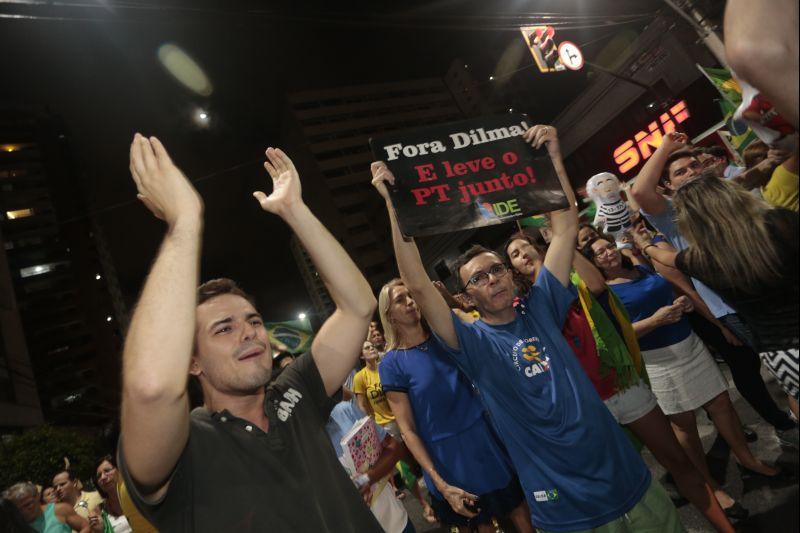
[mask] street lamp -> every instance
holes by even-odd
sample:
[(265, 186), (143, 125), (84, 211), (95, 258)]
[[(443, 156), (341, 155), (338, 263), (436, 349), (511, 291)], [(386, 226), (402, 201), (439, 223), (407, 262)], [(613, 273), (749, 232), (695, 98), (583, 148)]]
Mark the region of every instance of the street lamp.
[(307, 317), (306, 313), (301, 312), (298, 316), (298, 319), (301, 320), (305, 320)]

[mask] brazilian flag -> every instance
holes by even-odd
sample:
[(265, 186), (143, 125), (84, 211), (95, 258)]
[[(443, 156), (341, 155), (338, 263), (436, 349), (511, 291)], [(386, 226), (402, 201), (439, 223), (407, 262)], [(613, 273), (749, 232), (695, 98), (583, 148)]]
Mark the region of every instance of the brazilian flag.
[(528, 217), (519, 219), (519, 225), (523, 227), (544, 227), (548, 226), (548, 221), (544, 215), (537, 215)]
[(699, 69), (715, 87), (723, 98), (717, 101), (726, 122), (725, 128), (729, 132), (731, 137), (730, 141), (734, 149), (741, 154), (748, 145), (756, 139), (756, 135), (745, 122), (734, 120), (734, 113), (742, 102), (742, 88), (728, 69), (705, 67), (697, 65)]
[(739, 84), (728, 69), (704, 67), (697, 65), (701, 71), (717, 89), (723, 97), (726, 100), (736, 108), (742, 103), (742, 90)]
[(747, 146), (757, 138), (755, 134), (752, 130), (745, 122), (735, 120), (734, 115), (736, 107), (731, 105), (726, 99), (718, 101), (723, 115), (726, 121), (726, 128), (731, 136), (730, 142), (734, 148), (741, 154)]
[(314, 335), (308, 320), (294, 320), (292, 321), (265, 323), (265, 327), (270, 337), (271, 338), (284, 344), (292, 354), (299, 354), (310, 350)]

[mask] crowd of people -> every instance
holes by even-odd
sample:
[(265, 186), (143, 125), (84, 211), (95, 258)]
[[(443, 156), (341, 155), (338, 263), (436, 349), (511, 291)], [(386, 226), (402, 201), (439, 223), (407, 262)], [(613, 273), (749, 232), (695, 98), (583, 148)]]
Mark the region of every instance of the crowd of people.
[[(337, 308), (319, 329), (307, 354), (275, 357), (256, 302), (230, 278), (199, 282), (204, 202), (157, 138), (136, 134), (130, 148), (130, 168), (141, 202), (168, 227), (132, 317), (124, 345), (121, 432), (116, 451), (98, 459), (92, 479), (81, 480), (67, 465), (44, 486), (23, 480), (2, 491), (0, 518), (10, 531), (103, 533), (197, 531), (414, 532), (414, 526), (402, 501), (404, 486), (419, 500), (425, 517), (456, 531), (493, 532), (499, 520), (522, 532), (683, 532), (674, 502), (641, 458), (644, 446), (668, 472), (677, 490), (716, 531), (729, 532), (750, 512), (709, 470), (696, 417), (701, 407), (735, 457), (740, 475), (780, 487), (797, 482), (794, 474), (757, 456), (749, 445), (760, 436), (741, 423), (719, 364), (725, 362), (737, 390), (784, 446), (798, 448), (798, 300), (798, 150), (752, 143), (739, 166), (723, 147), (694, 147), (683, 133), (669, 132), (634, 180), (622, 186), (623, 217), (610, 208), (597, 225), (581, 222), (555, 128), (537, 124), (522, 136), (532, 147), (546, 150), (571, 207), (547, 215), (547, 228), (525, 232), (517, 226), (500, 249), (472, 245), (452, 265), (453, 290), (431, 280), (414, 241), (402, 235), (388, 186), (396, 179), (383, 161), (371, 164), (372, 185), (385, 203), (399, 275), (375, 293), (344, 249), (304, 203), (298, 171), (284, 151), (268, 147), (264, 166), (272, 180), (272, 193), (252, 193), (263, 210), (282, 218), (307, 251)], [(379, 445), (377, 458), (355, 473), (347, 471), (343, 438), (371, 416)], [(765, 83), (749, 55), (737, 52), (736, 61), (752, 82), (764, 86), (797, 128), (797, 99), (773, 79)], [(772, 374), (785, 395), (790, 410), (781, 409), (762, 378), (762, 365)], [(740, 23), (748, 3), (730, 2), (730, 24)], [(614, 235), (606, 234), (609, 212), (616, 223)], [(594, 183), (618, 180), (605, 172)], [(190, 384), (202, 399), (190, 401)]]
[[(263, 209), (283, 217), (307, 248), (338, 307), (316, 335), (310, 352), (299, 357), (275, 357), (255, 303), (230, 279), (216, 279), (197, 286), (203, 204), (157, 138), (134, 137), (130, 165), (142, 202), (169, 227), (133, 317), (124, 350), (122, 430), (117, 452), (99, 459), (89, 492), (70, 469), (56, 472), (49, 487), (22, 481), (3, 492), (4, 512), (15, 518), (19, 531), (82, 532), (261, 530), (261, 524), (292, 531), (414, 531), (401, 497), (403, 484), (421, 502), (425, 517), (459, 531), (493, 532), (501, 519), (519, 531), (683, 530), (673, 502), (642, 460), (639, 449), (647, 447), (673, 478), (677, 490), (719, 531), (733, 531), (732, 521), (747, 517), (749, 511), (716, 481), (709, 469), (697, 428), (696, 411), (702, 407), (736, 458), (742, 478), (757, 477), (773, 484), (795, 483), (794, 475), (757, 458), (748, 445), (754, 436), (741, 422), (728, 393), (728, 383), (711, 353), (728, 363), (735, 386), (785, 445), (797, 447), (798, 350), (797, 201), (771, 205), (742, 186), (757, 181), (750, 172), (796, 173), (797, 155), (751, 148), (751, 168), (733, 171), (723, 152), (691, 148), (685, 135), (671, 132), (626, 190), (632, 228), (622, 241), (580, 222), (554, 128), (538, 124), (525, 133), (527, 143), (547, 150), (572, 208), (548, 214), (548, 227), (536, 232), (515, 231), (498, 251), (474, 245), (454, 263), (455, 294), (430, 279), (414, 242), (402, 236), (387, 187), (395, 178), (383, 162), (372, 164), (373, 185), (386, 203), (400, 277), (387, 283), (376, 296), (344, 250), (303, 203), (298, 173), (284, 152), (268, 148), (265, 166), (273, 180), (273, 194), (253, 193)], [(381, 446), (379, 458), (365, 471), (348, 476), (342, 465), (342, 437), (367, 416), (374, 417)], [(761, 378), (762, 362), (787, 394), (790, 412), (780, 409)], [(202, 405), (190, 411), (187, 388), (190, 379), (202, 389)]]
[[(86, 485), (71, 468), (65, 468), (55, 473), (49, 485), (38, 485), (29, 481), (19, 482), (2, 492), (2, 524), (9, 533), (37, 531), (51, 533), (68, 533), (72, 531), (83, 533), (122, 533), (141, 532), (148, 533), (157, 531), (135, 508), (118, 476), (116, 457), (107, 454), (96, 462), (94, 473)], [(85, 490), (89, 486), (96, 490)]]

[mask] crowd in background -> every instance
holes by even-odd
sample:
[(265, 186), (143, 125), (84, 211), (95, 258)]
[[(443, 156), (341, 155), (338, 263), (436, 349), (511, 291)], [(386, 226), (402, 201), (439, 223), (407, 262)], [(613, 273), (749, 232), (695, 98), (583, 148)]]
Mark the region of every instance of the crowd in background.
[[(714, 358), (727, 363), (738, 391), (773, 429), (781, 444), (797, 448), (798, 346), (798, 226), (797, 153), (773, 149), (756, 141), (744, 151), (744, 166), (737, 166), (722, 147), (693, 148), (682, 133), (670, 133), (633, 183), (620, 184), (615, 176), (604, 172), (597, 181), (613, 189), (617, 183), (631, 222), (622, 236), (603, 233), (609, 222), (604, 216), (578, 226), (570, 263), (570, 282), (576, 292), (564, 308), (561, 335), (615, 422), (625, 428), (632, 448), (645, 446), (670, 473), (679, 492), (697, 507), (719, 531), (749, 512), (711, 476), (697, 428), (696, 410), (703, 407), (736, 457), (742, 477), (759, 476), (777, 484), (795, 483), (793, 475), (761, 461), (751, 453), (748, 442), (758, 437), (742, 425), (728, 395), (728, 384)], [(362, 369), (351, 373), (325, 426), (334, 449), (341, 455), (340, 438), (365, 416), (372, 416), (381, 432), (382, 460), (353, 480), (385, 531), (414, 530), (401, 500), (407, 487), (422, 506), (425, 519), (460, 530), (496, 531), (498, 519), (512, 522), (518, 531), (532, 531), (531, 513), (507, 447), (473, 379), (428, 322), (405, 281), (399, 278), (387, 283), (377, 296), (378, 319), (370, 321), (360, 353)], [(99, 459), (89, 491), (69, 468), (54, 474), (50, 485), (17, 484), (4, 491), (4, 511), (19, 530), (119, 532), (154, 530), (132, 502), (118, 473), (114, 454)], [(514, 232), (498, 251), (478, 247), (466, 253), (453, 269), (459, 291), (452, 295), (441, 281), (430, 286), (461, 324), (475, 324), (487, 311), (468, 287), (492, 287), (507, 278), (513, 281), (515, 311), (524, 314), (546, 268), (553, 227)], [(780, 410), (759, 373), (762, 362), (784, 389), (791, 411)], [(539, 363), (532, 372), (548, 372), (550, 360), (535, 343), (523, 348), (522, 358)], [(496, 261), (465, 280), (461, 271), (479, 256), (493, 257)], [(274, 354), (272, 381), (296, 361), (289, 353)], [(388, 171), (379, 165), (373, 168), (378, 190)], [(372, 494), (373, 485), (383, 482), (379, 498)], [(552, 134), (543, 141), (557, 147), (557, 138)], [(709, 504), (709, 493), (718, 505)]]

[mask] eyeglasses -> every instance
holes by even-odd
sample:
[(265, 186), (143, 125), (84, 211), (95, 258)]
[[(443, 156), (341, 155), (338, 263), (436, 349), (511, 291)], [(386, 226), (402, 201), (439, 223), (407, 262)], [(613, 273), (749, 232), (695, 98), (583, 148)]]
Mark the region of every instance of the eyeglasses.
[(496, 263), (486, 272), (479, 272), (471, 277), (470, 277), (465, 286), (466, 287), (472, 284), (477, 287), (484, 287), (489, 281), (490, 274), (496, 278), (503, 278), (508, 272), (508, 267), (503, 263)]
[(617, 248), (615, 244), (611, 243), (600, 249), (594, 252), (594, 257), (599, 257), (607, 253), (608, 252), (615, 250)]

